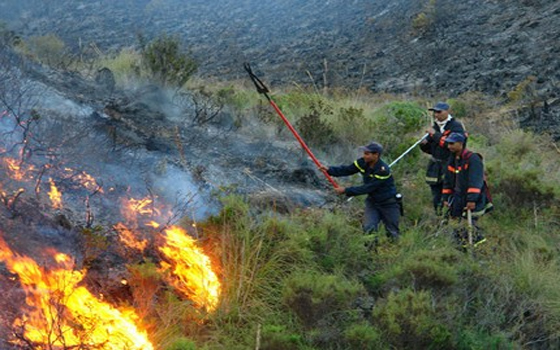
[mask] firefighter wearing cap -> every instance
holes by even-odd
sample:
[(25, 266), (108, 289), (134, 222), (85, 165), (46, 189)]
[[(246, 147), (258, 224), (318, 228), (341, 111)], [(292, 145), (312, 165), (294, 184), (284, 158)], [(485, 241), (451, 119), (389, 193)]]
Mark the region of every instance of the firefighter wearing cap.
[(490, 209), (492, 205), (487, 198), (484, 177), (484, 168), (482, 158), (479, 154), (469, 151), (465, 146), (466, 136), (461, 133), (451, 133), (446, 141), (447, 145), (452, 155), (446, 164), (447, 170), (444, 178), (442, 192), (442, 199), (445, 206), (450, 208), (450, 217), (463, 217), (466, 210), (471, 210), (474, 217), (479, 217)]
[(368, 145), (360, 148), (363, 152), (363, 157), (358, 159), (353, 163), (349, 165), (326, 167), (322, 165), (321, 170), (325, 171), (330, 175), (335, 177), (352, 175), (358, 173), (362, 174), (363, 184), (359, 186), (345, 187), (334, 188), (336, 192), (341, 195), (343, 194), (350, 197), (367, 194), (363, 223), (363, 229), (365, 233), (370, 234), (377, 232), (380, 221), (385, 225), (388, 237), (395, 241), (399, 236), (399, 226), (400, 208), (395, 196), (397, 192), (394, 180), (389, 167), (381, 158), (383, 147), (374, 141)]
[[(480, 230), (476, 225), (476, 221), (480, 216), (493, 209), (484, 177), (484, 168), (482, 158), (479, 154), (469, 151), (465, 146), (466, 136), (462, 133), (451, 133), (446, 140), (447, 145), (451, 153), (451, 156), (446, 164), (447, 168), (443, 183), (442, 194), (442, 198), (444, 206), (449, 208), (449, 216), (453, 218), (460, 218), (465, 217), (468, 210), (472, 211), (472, 219), (478, 234), (475, 238), (475, 245), (480, 243), (485, 240)], [(464, 236), (459, 238), (464, 240)]]
[(450, 152), (447, 147), (446, 143), (446, 139), (452, 132), (465, 133), (462, 123), (453, 118), (449, 112), (450, 107), (447, 103), (439, 102), (428, 110), (433, 112), (434, 120), (433, 127), (425, 131), (430, 135), (420, 144), (421, 151), (431, 155), (427, 168), (426, 175), (426, 181), (431, 190), (433, 207), (437, 215), (441, 215), (443, 205), (441, 196), (446, 164), (450, 156)]

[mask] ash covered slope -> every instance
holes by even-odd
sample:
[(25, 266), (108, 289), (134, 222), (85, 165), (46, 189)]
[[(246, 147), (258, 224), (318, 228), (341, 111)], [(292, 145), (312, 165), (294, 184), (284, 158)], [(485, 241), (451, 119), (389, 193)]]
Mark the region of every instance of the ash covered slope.
[[(331, 86), (368, 87), (375, 91), (408, 92), (421, 90), (453, 95), (470, 90), (496, 94), (507, 92), (530, 75), (536, 76), (543, 99), (558, 96), (559, 62), (556, 58), (560, 52), (557, 39), (560, 35), (560, 2), (547, 0), (457, 1), (378, 0), (374, 1), (312, 0), (303, 2), (294, 0), (264, 2), (252, 0), (181, 1), (177, 0), (116, 2), (105, 0), (85, 2), (62, 0), (52, 4), (34, 0), (15, 1), (9, 0), (3, 3), (3, 9), (15, 8), (21, 16), (11, 16), (9, 20), (26, 35), (57, 34), (72, 44), (95, 42), (102, 50), (136, 44), (136, 34), (142, 33), (149, 38), (164, 33), (181, 35), (191, 47), (194, 54), (201, 64), (201, 74), (226, 79), (243, 77), (241, 63), (247, 60), (258, 64), (271, 83), (310, 83), (308, 70), (320, 86), (325, 81)], [(414, 19), (421, 13), (428, 14), (427, 25), (414, 28)]]
[[(94, 82), (85, 80), (75, 74), (55, 72), (41, 67), (27, 65), (25, 70), (13, 67), (4, 71), (2, 76), (3, 110), (0, 129), (6, 137), (2, 140), (0, 156), (18, 159), (25, 153), (23, 162), (37, 169), (45, 168), (44, 179), (51, 177), (63, 186), (70, 182), (56, 171), (68, 168), (89, 173), (114, 194), (129, 192), (129, 197), (140, 198), (152, 194), (168, 205), (189, 206), (183, 213), (198, 220), (216, 211), (219, 207), (213, 198), (216, 193), (233, 192), (255, 197), (263, 204), (281, 201), (285, 210), (298, 205), (315, 205), (323, 203), (327, 183), (317, 177), (317, 171), (291, 135), (283, 135), (283, 139), (275, 139), (272, 130), (246, 116), (242, 127), (236, 127), (232, 115), (224, 109), (212, 120), (200, 126), (192, 122), (192, 109), (187, 105), (178, 106), (173, 93), (154, 86), (135, 87), (125, 91), (109, 92)], [(110, 200), (100, 200), (97, 217), (103, 223), (113, 223), (119, 213), (119, 202), (111, 206)], [(84, 206), (80, 199), (68, 192), (67, 205), (82, 215)], [(16, 114), (28, 122), (30, 129), (24, 130), (17, 122)], [(22, 99), (26, 103), (17, 105)]]

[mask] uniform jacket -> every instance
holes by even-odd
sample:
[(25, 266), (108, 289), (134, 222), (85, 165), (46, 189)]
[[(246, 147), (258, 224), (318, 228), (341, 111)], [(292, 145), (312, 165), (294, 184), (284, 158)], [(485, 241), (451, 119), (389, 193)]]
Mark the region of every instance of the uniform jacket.
[(451, 154), (446, 145), (446, 139), (451, 132), (464, 133), (463, 125), (452, 117), (444, 126), (444, 131), (441, 133), (439, 127), (434, 121), (433, 128), (436, 132), (432, 135), (427, 137), (428, 142), (424, 144), (419, 144), (422, 151), (431, 155), (432, 156), (428, 164), (426, 175), (426, 182), (430, 184), (437, 184), (442, 182), (445, 171), (446, 163)]
[(453, 154), (446, 164), (446, 170), (443, 184), (442, 197), (443, 201), (448, 201), (451, 205), (451, 216), (461, 216), (464, 208), (467, 202), (475, 202), (475, 208), (472, 215), (481, 215), (490, 210), (492, 206), (490, 202), (484, 178), (484, 171), (482, 158), (479, 154), (471, 152), (465, 148), (458, 160)]
[(396, 188), (394, 180), (389, 167), (385, 162), (380, 159), (371, 169), (366, 163), (364, 159), (360, 158), (350, 165), (329, 167), (327, 173), (335, 177), (352, 175), (358, 173), (362, 174), (363, 185), (359, 186), (347, 187), (344, 193), (348, 196), (354, 196), (368, 194), (368, 200), (378, 203), (395, 198), (396, 192)]

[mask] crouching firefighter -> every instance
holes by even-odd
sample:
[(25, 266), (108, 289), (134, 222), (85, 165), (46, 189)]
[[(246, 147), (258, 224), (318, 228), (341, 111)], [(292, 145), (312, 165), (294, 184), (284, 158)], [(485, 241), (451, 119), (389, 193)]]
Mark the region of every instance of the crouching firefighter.
[(398, 201), (396, 197), (397, 193), (395, 183), (390, 168), (381, 158), (383, 148), (379, 143), (373, 142), (368, 145), (359, 148), (363, 153), (363, 157), (358, 159), (349, 165), (335, 166), (328, 167), (322, 166), (322, 170), (335, 177), (352, 175), (358, 173), (362, 174), (363, 184), (359, 186), (334, 188), (339, 195), (344, 194), (349, 197), (367, 194), (368, 195), (365, 201), (365, 209), (363, 221), (363, 229), (366, 234), (372, 234), (378, 231), (379, 224), (382, 220), (387, 232), (387, 236), (393, 241), (397, 240), (399, 236), (399, 218), (401, 211)]
[[(476, 221), (483, 215), (493, 209), (490, 193), (485, 179), (483, 161), (481, 155), (470, 151), (465, 147), (466, 136), (462, 133), (451, 133), (446, 140), (447, 146), (452, 154), (447, 163), (447, 170), (443, 181), (442, 198), (444, 207), (448, 208), (448, 213), (449, 217), (459, 220), (466, 218), (468, 213), (472, 215), (472, 225), (475, 230), (472, 242), (475, 246), (485, 241), (485, 239), (480, 229), (476, 225)], [(463, 246), (467, 241), (468, 230), (464, 229), (454, 232), (456, 238)]]

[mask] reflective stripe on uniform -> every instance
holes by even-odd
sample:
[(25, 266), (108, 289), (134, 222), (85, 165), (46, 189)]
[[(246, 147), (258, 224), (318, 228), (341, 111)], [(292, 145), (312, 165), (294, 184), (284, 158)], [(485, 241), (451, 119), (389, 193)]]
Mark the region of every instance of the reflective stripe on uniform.
[(390, 174), (386, 176), (376, 175), (374, 175), (374, 177), (381, 180), (385, 180), (391, 177), (391, 174)]
[(358, 168), (360, 172), (364, 173), (365, 171), (364, 169), (360, 167), (357, 160), (355, 162), (354, 160), (354, 165)]

